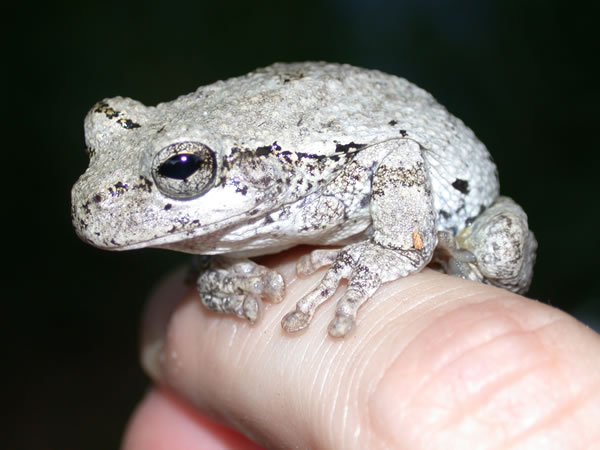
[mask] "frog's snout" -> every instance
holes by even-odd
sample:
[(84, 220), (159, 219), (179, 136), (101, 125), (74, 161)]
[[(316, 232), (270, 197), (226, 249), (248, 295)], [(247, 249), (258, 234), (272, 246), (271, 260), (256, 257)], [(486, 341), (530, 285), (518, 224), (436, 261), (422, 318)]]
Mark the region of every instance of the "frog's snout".
[(73, 187), (71, 194), (71, 220), (76, 233), (83, 241), (100, 248), (114, 248), (114, 245), (110, 246), (111, 240), (106, 237), (104, 233), (95, 226), (98, 211), (102, 209), (100, 204), (104, 201), (101, 193), (97, 193), (90, 195), (85, 192), (86, 186), (84, 174)]
[(118, 236), (123, 236), (123, 230), (131, 219), (129, 212), (131, 206), (123, 198), (131, 188), (128, 182), (115, 182), (100, 190), (94, 188), (93, 178), (86, 172), (79, 179), (72, 188), (71, 195), (71, 218), (73, 226), (77, 234), (82, 240), (102, 249), (120, 249), (124, 244)]

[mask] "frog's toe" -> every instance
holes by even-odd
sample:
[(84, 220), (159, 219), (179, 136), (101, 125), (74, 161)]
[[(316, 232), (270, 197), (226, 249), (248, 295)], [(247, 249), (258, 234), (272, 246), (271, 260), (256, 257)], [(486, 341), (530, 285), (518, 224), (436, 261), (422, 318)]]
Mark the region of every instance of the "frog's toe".
[(202, 303), (210, 310), (226, 314), (233, 314), (252, 323), (259, 319), (262, 299), (276, 303), (281, 301), (285, 294), (285, 283), (283, 277), (277, 272), (248, 260), (235, 260), (224, 257), (213, 257), (206, 260), (197, 279), (197, 287)]
[(252, 324), (253, 324), (257, 321), (259, 317), (260, 307), (260, 299), (250, 295), (248, 295), (245, 299), (242, 306), (242, 312), (241, 316), (246, 319)]
[(329, 335), (336, 338), (340, 338), (344, 337), (353, 330), (356, 322), (354, 317), (345, 315), (336, 315), (334, 319), (330, 323), (328, 327), (328, 331)]
[(312, 314), (308, 312), (302, 312), (297, 309), (289, 313), (284, 316), (281, 322), (281, 326), (286, 332), (291, 333), (297, 332), (302, 330), (309, 325), (312, 318)]
[(284, 280), (281, 274), (275, 271), (270, 270), (261, 277), (261, 281), (262, 287), (260, 293), (268, 300), (273, 303), (280, 303), (284, 298), (286, 289)]

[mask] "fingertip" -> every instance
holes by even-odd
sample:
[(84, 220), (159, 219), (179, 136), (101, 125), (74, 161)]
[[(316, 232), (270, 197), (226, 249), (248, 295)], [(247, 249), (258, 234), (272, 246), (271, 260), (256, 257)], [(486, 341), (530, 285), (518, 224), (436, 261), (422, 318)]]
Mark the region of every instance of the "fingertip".
[(185, 282), (187, 270), (183, 268), (179, 268), (164, 278), (152, 293), (143, 313), (141, 324), (140, 357), (142, 366), (150, 377), (156, 381), (161, 379), (161, 360), (165, 337), (171, 317), (177, 306), (190, 290), (190, 286)]
[(231, 449), (250, 450), (257, 450), (261, 448), (236, 431), (215, 422), (200, 414), (164, 390), (151, 390), (138, 406), (127, 428), (122, 444), (122, 450), (192, 450), (196, 449), (209, 450), (227, 450)]

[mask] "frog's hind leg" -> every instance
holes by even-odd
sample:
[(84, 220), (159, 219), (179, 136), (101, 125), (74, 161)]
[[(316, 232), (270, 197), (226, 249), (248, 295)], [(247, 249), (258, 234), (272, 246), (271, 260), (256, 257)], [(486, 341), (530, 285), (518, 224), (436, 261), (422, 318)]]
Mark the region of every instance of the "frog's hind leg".
[[(331, 297), (342, 279), (348, 279), (347, 290), (338, 302), (334, 319), (329, 324), (328, 333), (335, 337), (343, 337), (353, 329), (358, 309), (383, 283), (401, 278), (424, 267), (430, 260), (437, 242), (435, 232), (435, 217), (432, 205), (430, 185), (420, 146), (415, 142), (407, 140), (395, 140), (379, 144), (385, 146), (383, 159), (373, 176), (370, 211), (373, 223), (373, 235), (367, 240), (346, 246), (339, 252), (318, 287), (301, 299), (297, 304), (296, 309), (285, 316), (282, 321), (282, 327), (289, 332), (295, 332), (308, 326), (317, 307)], [(333, 259), (333, 253), (326, 254)]]
[(517, 293), (525, 293), (528, 289), (532, 278), (537, 242), (529, 228), (526, 214), (518, 204), (508, 197), (500, 197), (455, 238), (448, 232), (438, 232), (438, 246), (434, 258), (447, 273), (463, 278), (482, 282), (504, 288)]

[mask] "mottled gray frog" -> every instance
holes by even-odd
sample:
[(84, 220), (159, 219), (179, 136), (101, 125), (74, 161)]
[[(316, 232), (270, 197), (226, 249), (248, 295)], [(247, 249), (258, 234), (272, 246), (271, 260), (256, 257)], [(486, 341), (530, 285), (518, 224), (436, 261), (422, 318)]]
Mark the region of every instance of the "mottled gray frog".
[(530, 284), (537, 244), (523, 210), (510, 198), (500, 196), (496, 168), (487, 150), (468, 127), (447, 112), (431, 95), (402, 78), (346, 65), (312, 63), (276, 64), (239, 77), (210, 84), (176, 100), (149, 107), (129, 98), (115, 97), (96, 104), (85, 118), (85, 137), (91, 163), (72, 189), (73, 224), (79, 236), (96, 247), (115, 250), (157, 247), (205, 256), (197, 282), (201, 301), (209, 310), (236, 315), (253, 322), (259, 317), (261, 298), (279, 303), (286, 290), (280, 274), (248, 259), (305, 244), (326, 247), (301, 258), (296, 269), (306, 275), (329, 265), (319, 286), (299, 301), (295, 309), (282, 318), (282, 328), (291, 333), (308, 327), (317, 307), (332, 296), (343, 278), (349, 281), (328, 329), (331, 336), (343, 337), (353, 329), (358, 308), (383, 284), (418, 271), (431, 262), (450, 274), (524, 293)]

